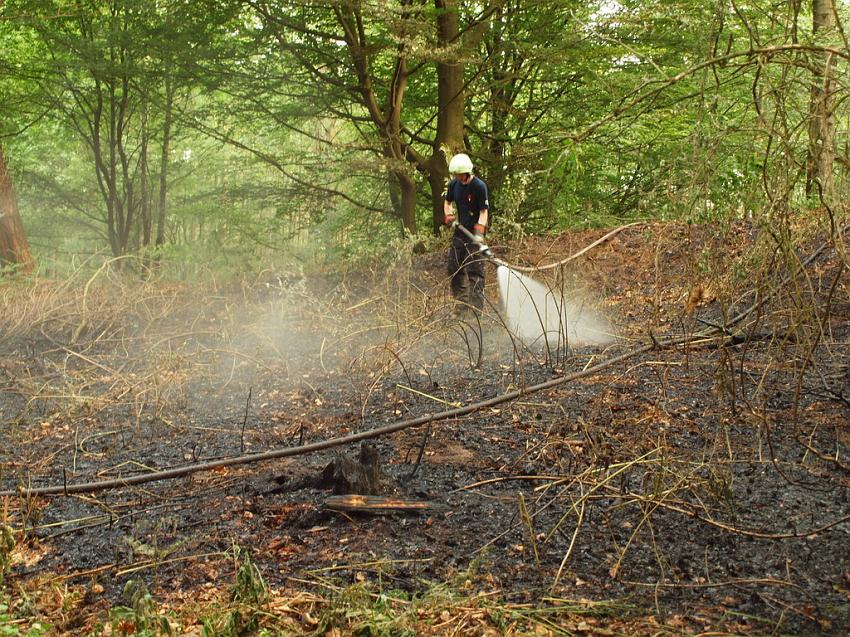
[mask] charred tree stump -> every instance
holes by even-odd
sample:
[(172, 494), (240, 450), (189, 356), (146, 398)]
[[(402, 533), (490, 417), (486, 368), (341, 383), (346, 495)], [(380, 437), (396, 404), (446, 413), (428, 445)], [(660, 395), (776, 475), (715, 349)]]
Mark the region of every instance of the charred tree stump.
[(380, 493), (383, 488), (386, 477), (380, 463), (380, 456), (372, 444), (362, 442), (357, 459), (352, 459), (345, 455), (339, 454), (324, 468), (320, 480), (320, 487), (329, 488), (336, 494), (349, 494), (376, 495)]

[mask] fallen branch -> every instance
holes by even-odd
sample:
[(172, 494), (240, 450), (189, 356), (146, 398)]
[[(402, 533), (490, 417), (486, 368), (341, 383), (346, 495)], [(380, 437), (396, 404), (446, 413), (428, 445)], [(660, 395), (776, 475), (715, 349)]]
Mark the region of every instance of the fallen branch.
[(559, 267), (564, 265), (586, 253), (595, 247), (609, 240), (624, 230), (628, 228), (640, 225), (646, 225), (646, 222), (634, 222), (616, 228), (579, 251), (560, 261), (542, 266), (521, 266), (511, 263), (511, 269), (526, 272), (538, 272)]
[[(109, 489), (120, 488), (180, 477), (199, 472), (307, 454), (378, 437), (430, 423), (464, 416), (477, 411), (516, 400), (524, 396), (555, 387), (575, 380), (593, 375), (602, 370), (656, 348), (656, 345), (644, 345), (585, 369), (534, 385), (461, 407), (405, 420), (382, 427), (300, 446), (274, 449), (267, 451), (176, 467), (156, 472), (94, 482), (31, 488), (21, 486), (16, 489), (0, 491), (0, 497), (17, 495), (32, 496), (63, 495), (94, 492)], [(663, 342), (663, 347), (675, 347), (692, 340), (703, 339), (707, 335), (702, 334), (692, 337), (681, 337)]]
[[(667, 349), (701, 341), (716, 341), (729, 342), (732, 337), (722, 333), (718, 336), (716, 330), (687, 336), (657, 340), (653, 335), (651, 344), (644, 345), (582, 370), (461, 407), (405, 420), (389, 425), (349, 435), (300, 446), (274, 449), (267, 451), (183, 466), (151, 473), (86, 483), (32, 488), (20, 486), (16, 489), (0, 491), (0, 497), (20, 495), (28, 497), (37, 496), (78, 494), (131, 486), (180, 477), (199, 472), (307, 454), (382, 436), (429, 423), (455, 418), (518, 399), (531, 394), (553, 388), (597, 373), (612, 366), (652, 350)], [(726, 328), (736, 324), (775, 295), (784, 284), (794, 278), (833, 242), (827, 240), (791, 273), (784, 277), (778, 288), (755, 302), (749, 307), (726, 323)], [(805, 534), (776, 535), (742, 532), (757, 538), (795, 537), (816, 533), (837, 524), (833, 523)], [(841, 237), (850, 227), (848, 223), (836, 235)], [(711, 520), (705, 521), (725, 529), (726, 525)], [(728, 528), (730, 530), (742, 533), (740, 529)], [(694, 515), (687, 511), (679, 511), (690, 515)]]
[(422, 500), (414, 500), (368, 495), (346, 494), (327, 497), (324, 503), (325, 507), (332, 510), (373, 514), (382, 514), (394, 512), (421, 513), (443, 508), (443, 504)]

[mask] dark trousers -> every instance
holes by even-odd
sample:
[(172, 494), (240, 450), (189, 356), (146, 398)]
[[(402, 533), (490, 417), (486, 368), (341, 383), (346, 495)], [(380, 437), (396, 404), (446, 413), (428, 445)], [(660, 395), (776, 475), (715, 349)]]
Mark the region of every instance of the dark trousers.
[(457, 302), (470, 306), (479, 312), (484, 309), (485, 259), (479, 252), (478, 246), (462, 234), (456, 233), (453, 238), (451, 247), (449, 248), (447, 264), (450, 277), (452, 295)]

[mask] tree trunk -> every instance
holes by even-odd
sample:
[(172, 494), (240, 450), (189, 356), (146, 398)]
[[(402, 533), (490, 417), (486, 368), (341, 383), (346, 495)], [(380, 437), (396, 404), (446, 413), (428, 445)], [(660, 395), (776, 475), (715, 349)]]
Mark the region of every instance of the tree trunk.
[(392, 78), (387, 88), (383, 103), (374, 89), (375, 85), (371, 67), (370, 50), (366, 31), (362, 28), (363, 18), (359, 5), (335, 6), (333, 10), (344, 35), (344, 40), (350, 54), (357, 79), (360, 99), (382, 140), (383, 154), (389, 164), (388, 170), (398, 179), (401, 198), (399, 216), (404, 230), (412, 234), (417, 233), (416, 214), (416, 183), (400, 165), (408, 165), (408, 145), (403, 141), (402, 126), (402, 113), (404, 96), (408, 80), (406, 43), (402, 41), (397, 45)]
[(152, 236), (152, 225), (151, 200), (148, 173), (148, 145), (149, 137), (148, 114), (148, 107), (147, 100), (143, 100), (143, 106), (141, 128), (141, 143), (139, 164), (140, 180), (140, 210), (141, 232), (141, 247), (146, 248), (150, 247)]
[[(487, 149), (492, 168), (487, 180), (489, 188), (494, 191), (499, 191), (504, 181), (505, 173), (503, 167), (505, 163), (506, 142), (508, 138), (508, 116), (514, 96), (511, 91), (512, 83), (509, 79), (509, 74), (506, 68), (495, 62), (492, 72), (493, 76), (489, 100), (491, 124), (490, 142)], [(489, 44), (490, 53), (501, 52), (504, 46), (504, 22), (503, 13), (504, 9), (500, 7), (495, 10), (495, 24)]]
[[(464, 128), (464, 67), (461, 62), (441, 60), (437, 64), (438, 92), (438, 108), (437, 129), (433, 147), (433, 151), (428, 163), (429, 184), (431, 188), (433, 230), (437, 235), (443, 219), (443, 195), (448, 177), (447, 165), (451, 155), (464, 150), (463, 136)], [(456, 0), (434, 0), (437, 11), (437, 27), (438, 47), (443, 48), (456, 43), (460, 36), (458, 11)]]
[(415, 181), (406, 172), (395, 172), (397, 177), (400, 189), (400, 217), (403, 228), (413, 234), (416, 234), (416, 208), (417, 190)]
[(34, 262), (22, 224), (11, 179), (8, 173), (2, 149), (0, 145), (0, 267), (18, 266), (19, 270), (26, 273), (31, 272), (34, 267)]
[[(806, 191), (809, 196), (817, 194), (828, 205), (834, 200), (833, 168), (835, 153), (835, 124), (834, 120), (835, 62), (832, 54), (825, 52), (815, 53), (814, 66), (814, 75), (812, 83), (809, 118), (809, 149), (807, 161), (807, 172)], [(813, 0), (813, 31), (816, 43), (826, 41), (830, 34), (835, 28), (835, 11), (834, 0)]]
[(171, 135), (172, 115), (174, 96), (174, 85), (173, 80), (170, 75), (166, 77), (165, 92), (165, 110), (163, 126), (163, 136), (160, 166), (159, 197), (156, 238), (156, 246), (162, 246), (165, 241), (165, 231), (168, 163)]

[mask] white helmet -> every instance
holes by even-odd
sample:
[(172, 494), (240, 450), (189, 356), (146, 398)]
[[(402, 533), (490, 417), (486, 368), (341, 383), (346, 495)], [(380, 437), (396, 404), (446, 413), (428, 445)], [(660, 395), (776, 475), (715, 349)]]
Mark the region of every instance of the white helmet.
[(473, 173), (473, 164), (469, 156), (463, 153), (459, 153), (452, 157), (449, 164), (449, 172), (453, 174)]

